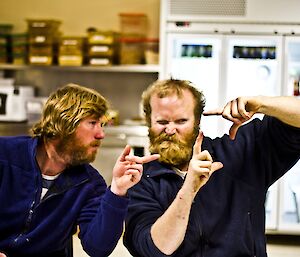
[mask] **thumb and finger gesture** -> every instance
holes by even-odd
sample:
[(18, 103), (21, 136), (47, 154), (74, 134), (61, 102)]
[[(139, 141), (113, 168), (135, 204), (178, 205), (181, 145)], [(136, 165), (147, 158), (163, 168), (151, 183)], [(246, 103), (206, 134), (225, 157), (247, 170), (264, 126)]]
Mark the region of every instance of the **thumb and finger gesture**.
[(209, 179), (213, 172), (223, 167), (223, 164), (220, 162), (214, 162), (211, 156), (207, 150), (202, 151), (201, 146), (202, 148), (203, 135), (204, 134), (200, 131), (193, 148), (193, 155), (189, 165), (188, 172), (188, 177), (192, 177), (193, 185), (193, 191), (196, 193)]
[[(211, 156), (207, 150), (202, 151), (201, 149), (202, 147), (203, 137), (203, 133), (204, 132), (200, 131), (193, 148), (193, 154), (192, 159), (197, 160), (199, 160), (211, 162), (211, 167), (210, 169), (211, 173), (223, 167), (223, 164), (220, 162), (213, 162), (213, 160)], [(209, 167), (209, 164), (208, 165)]]
[(113, 175), (112, 184), (111, 188), (113, 192), (117, 194), (122, 195), (126, 194), (127, 190), (134, 185), (140, 181), (142, 174), (143, 168), (142, 164), (158, 159), (160, 154), (155, 154), (147, 156), (140, 157), (138, 156), (130, 155), (131, 147), (127, 145), (117, 160), (115, 165), (113, 169)]
[(208, 111), (204, 111), (203, 114), (205, 116), (217, 115), (221, 115), (224, 118), (232, 122), (234, 122), (233, 123), (229, 131), (229, 136), (231, 140), (235, 139), (236, 134), (240, 126), (245, 122), (252, 118), (252, 117), (255, 113), (254, 111), (248, 110), (250, 111), (247, 110), (248, 100), (246, 97), (239, 97), (227, 103), (224, 108), (220, 108), (213, 110)]
[(133, 155), (129, 155), (131, 151), (131, 147), (128, 145), (127, 144), (123, 151), (121, 155), (119, 156), (118, 161), (121, 162), (130, 161), (128, 162), (133, 162), (141, 164), (147, 163), (154, 160), (158, 159), (161, 156), (158, 154), (154, 154), (142, 157)]

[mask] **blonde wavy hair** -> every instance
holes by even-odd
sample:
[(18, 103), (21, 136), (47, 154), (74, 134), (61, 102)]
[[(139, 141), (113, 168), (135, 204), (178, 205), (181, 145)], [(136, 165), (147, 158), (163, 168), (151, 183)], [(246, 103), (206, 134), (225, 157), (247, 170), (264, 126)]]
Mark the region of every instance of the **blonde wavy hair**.
[(41, 119), (31, 128), (30, 133), (33, 137), (42, 137), (46, 139), (66, 137), (74, 133), (81, 120), (87, 117), (92, 116), (99, 118), (106, 114), (108, 107), (108, 101), (99, 93), (92, 89), (75, 84), (67, 84), (54, 92), (50, 95), (44, 107)]
[(205, 98), (202, 92), (196, 89), (196, 88), (192, 82), (186, 80), (169, 79), (165, 80), (158, 80), (153, 83), (143, 92), (142, 97), (143, 109), (148, 127), (151, 127), (151, 108), (150, 101), (152, 95), (156, 95), (160, 98), (162, 98), (175, 94), (179, 97), (182, 97), (183, 90), (187, 90), (191, 92), (193, 96), (195, 105), (194, 112), (195, 119), (195, 123), (199, 125), (200, 121), (205, 105)]

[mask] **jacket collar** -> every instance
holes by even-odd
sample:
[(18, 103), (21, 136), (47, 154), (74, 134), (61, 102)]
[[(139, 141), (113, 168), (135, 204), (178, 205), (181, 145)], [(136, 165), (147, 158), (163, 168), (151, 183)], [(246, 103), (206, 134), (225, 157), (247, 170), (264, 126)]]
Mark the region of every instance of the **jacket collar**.
[(176, 173), (172, 168), (170, 165), (164, 164), (159, 162), (159, 161), (156, 160), (145, 164), (144, 167), (144, 174), (148, 177), (154, 177), (166, 174), (171, 174), (176, 175)]
[(62, 172), (59, 177), (55, 180), (54, 184), (52, 185), (47, 193), (43, 199), (43, 200), (53, 195), (55, 195), (63, 193), (71, 188), (72, 188), (81, 184), (85, 183), (90, 180), (90, 178), (87, 170), (88, 170), (87, 163), (86, 165), (82, 165), (74, 167), (72, 167)]

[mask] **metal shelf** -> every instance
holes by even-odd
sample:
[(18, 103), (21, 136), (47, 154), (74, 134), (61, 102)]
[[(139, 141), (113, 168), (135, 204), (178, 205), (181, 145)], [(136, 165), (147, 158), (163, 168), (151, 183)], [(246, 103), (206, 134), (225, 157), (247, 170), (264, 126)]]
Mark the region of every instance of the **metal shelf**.
[(62, 71), (95, 72), (113, 72), (146, 73), (159, 73), (160, 71), (160, 66), (158, 65), (149, 65), (151, 64), (143, 65), (126, 65), (104, 66), (51, 66), (46, 66), (28, 65), (24, 65), (4, 64), (0, 64), (0, 70), (27, 70), (32, 69), (49, 70)]

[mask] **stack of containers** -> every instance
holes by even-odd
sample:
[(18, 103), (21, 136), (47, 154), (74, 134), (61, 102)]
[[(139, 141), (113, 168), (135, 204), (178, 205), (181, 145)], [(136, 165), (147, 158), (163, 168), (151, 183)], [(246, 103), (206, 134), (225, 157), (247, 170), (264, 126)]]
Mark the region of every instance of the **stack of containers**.
[(17, 34), (12, 34), (11, 37), (12, 60), (13, 64), (18, 65), (23, 65), (27, 63), (28, 57), (28, 38), (27, 33), (19, 33)]
[(84, 38), (82, 37), (62, 37), (60, 40), (59, 46), (59, 50), (58, 63), (60, 66), (81, 66), (83, 63), (83, 54)]
[(0, 63), (7, 63), (11, 62), (11, 44), (10, 42), (11, 38), (11, 34), (13, 27), (13, 25), (9, 24), (0, 24)]
[(144, 43), (147, 36), (148, 24), (148, 20), (146, 14), (142, 13), (119, 13), (121, 31), (120, 44), (120, 64), (145, 64), (144, 51)]
[(60, 33), (58, 29), (61, 22), (56, 20), (46, 19), (47, 20), (31, 19), (27, 19), (28, 25), (29, 49), (29, 64), (38, 65), (50, 65), (55, 64), (57, 60), (58, 50), (58, 44), (60, 36)]
[(118, 55), (118, 45), (117, 41), (118, 35), (116, 32), (110, 31), (98, 31), (95, 29), (88, 29), (87, 50), (87, 63), (90, 65), (98, 65), (109, 66), (117, 63)]
[(159, 62), (159, 39), (157, 38), (147, 38), (144, 43), (144, 47), (145, 61), (146, 64), (158, 64)]

